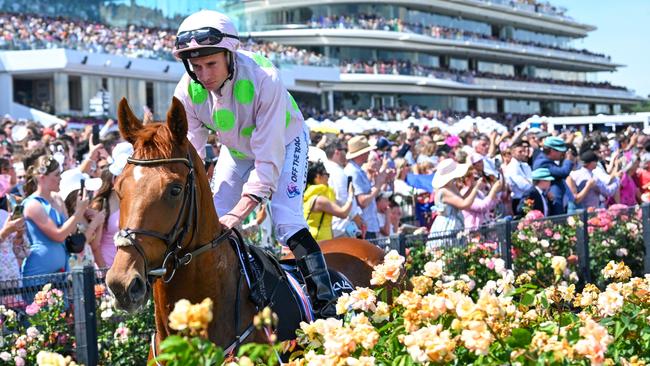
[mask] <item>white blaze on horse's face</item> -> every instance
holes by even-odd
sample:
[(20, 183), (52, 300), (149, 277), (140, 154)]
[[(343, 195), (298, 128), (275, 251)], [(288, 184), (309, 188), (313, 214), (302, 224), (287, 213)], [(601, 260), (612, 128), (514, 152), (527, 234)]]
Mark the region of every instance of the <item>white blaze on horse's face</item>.
[(133, 177), (136, 183), (137, 182), (144, 176), (142, 169), (143, 171), (143, 167), (139, 166), (136, 166), (133, 171)]

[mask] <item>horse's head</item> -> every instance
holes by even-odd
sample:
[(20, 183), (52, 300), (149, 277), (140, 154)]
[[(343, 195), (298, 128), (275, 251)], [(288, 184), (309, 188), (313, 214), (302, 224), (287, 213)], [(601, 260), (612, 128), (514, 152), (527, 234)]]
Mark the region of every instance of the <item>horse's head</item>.
[(115, 184), (115, 189), (120, 199), (120, 231), (116, 237), (115, 244), (118, 248), (113, 264), (107, 275), (107, 285), (116, 298), (117, 307), (129, 311), (137, 310), (146, 300), (153, 276), (159, 276), (166, 280), (171, 280), (177, 268), (192, 259), (185, 255), (197, 238), (196, 232), (199, 210), (203, 219), (218, 223), (212, 204), (212, 195), (205, 193), (209, 188), (202, 161), (187, 139), (188, 125), (185, 110), (175, 97), (167, 114), (167, 123), (153, 123), (144, 125), (131, 111), (126, 100), (122, 99), (118, 108), (119, 129), (123, 137), (134, 146), (134, 152)]

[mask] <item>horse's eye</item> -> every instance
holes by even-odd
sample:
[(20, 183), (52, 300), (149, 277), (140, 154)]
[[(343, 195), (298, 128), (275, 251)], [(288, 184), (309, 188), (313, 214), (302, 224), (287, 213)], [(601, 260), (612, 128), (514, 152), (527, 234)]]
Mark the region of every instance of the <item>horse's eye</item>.
[(180, 186), (175, 186), (171, 188), (171, 195), (174, 196), (178, 196), (180, 195), (182, 191), (182, 187)]

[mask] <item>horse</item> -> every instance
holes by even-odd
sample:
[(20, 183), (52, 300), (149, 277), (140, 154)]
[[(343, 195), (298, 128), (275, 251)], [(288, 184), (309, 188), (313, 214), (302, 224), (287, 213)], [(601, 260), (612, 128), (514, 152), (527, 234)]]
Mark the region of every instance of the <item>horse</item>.
[[(158, 344), (174, 331), (169, 327), (168, 317), (177, 301), (185, 298), (195, 304), (208, 297), (213, 301), (213, 318), (208, 327), (208, 338), (231, 353), (241, 342), (263, 342), (268, 335), (252, 327), (252, 319), (260, 309), (250, 300), (251, 290), (246, 286), (241, 286), (241, 256), (236, 252), (242, 248), (227, 244), (234, 232), (221, 226), (213, 202), (213, 197), (201, 159), (187, 138), (188, 124), (183, 104), (174, 97), (167, 113), (166, 122), (143, 124), (132, 112), (124, 97), (118, 106), (118, 123), (121, 136), (134, 146), (134, 152), (122, 173), (115, 182), (115, 189), (120, 199), (119, 232), (115, 240), (117, 251), (114, 261), (106, 276), (106, 282), (118, 309), (134, 312), (142, 307), (153, 291), (156, 333), (152, 340), (149, 358), (155, 358)], [(373, 267), (382, 261), (385, 251), (365, 241), (349, 238), (322, 241), (321, 246), (328, 265), (346, 277), (356, 286), (369, 286)]]

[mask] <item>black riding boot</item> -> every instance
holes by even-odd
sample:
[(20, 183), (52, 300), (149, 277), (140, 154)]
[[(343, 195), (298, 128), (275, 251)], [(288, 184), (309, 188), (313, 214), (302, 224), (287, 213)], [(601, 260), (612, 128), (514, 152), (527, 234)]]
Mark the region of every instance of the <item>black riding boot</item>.
[(304, 279), (312, 304), (316, 316), (320, 318), (338, 317), (336, 314), (336, 306), (337, 296), (333, 290), (329, 274), (324, 257), (317, 243), (307, 229), (302, 229), (292, 236), (287, 243), (296, 258), (297, 265)]

